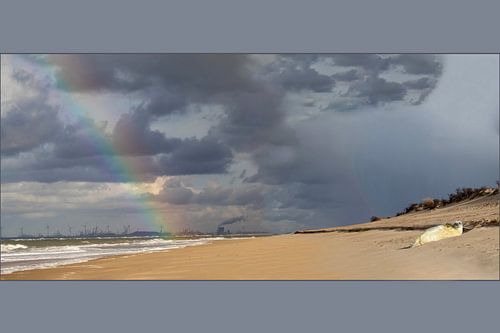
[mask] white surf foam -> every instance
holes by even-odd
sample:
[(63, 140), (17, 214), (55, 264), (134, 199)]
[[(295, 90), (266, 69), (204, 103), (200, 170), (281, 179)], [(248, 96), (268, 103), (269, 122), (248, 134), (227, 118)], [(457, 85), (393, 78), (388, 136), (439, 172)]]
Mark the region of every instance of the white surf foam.
[(7, 274), (18, 271), (45, 268), (49, 268), (68, 264), (84, 262), (94, 259), (117, 255), (125, 255), (174, 249), (204, 244), (212, 240), (223, 239), (218, 237), (216, 238), (207, 238), (180, 240), (148, 239), (127, 239), (120, 242), (100, 243), (92, 243), (89, 241), (76, 245), (49, 246), (43, 247), (30, 247), (20, 244), (2, 244), (1, 269), (1, 274)]
[(2, 253), (6, 252), (10, 252), (21, 249), (27, 249), (28, 247), (28, 246), (20, 244), (1, 244), (0, 246), (0, 250)]

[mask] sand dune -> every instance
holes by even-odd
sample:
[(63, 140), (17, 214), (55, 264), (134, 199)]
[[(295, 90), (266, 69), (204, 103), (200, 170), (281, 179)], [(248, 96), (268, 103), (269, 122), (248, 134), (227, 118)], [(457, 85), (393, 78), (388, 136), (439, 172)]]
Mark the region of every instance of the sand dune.
[[(3, 275), (1, 279), (98, 279), (107, 280), (120, 279), (159, 280), (163, 279), (226, 280), (248, 279), (252, 280), (297, 279), (328, 280), (429, 279), (499, 279), (499, 259), (498, 194), (464, 201), (441, 208), (417, 212), (369, 223), (311, 231), (307, 233), (243, 239), (214, 241), (209, 244), (161, 252), (99, 259), (80, 264), (67, 265), (55, 268), (34, 270)], [(466, 232), (461, 236), (426, 244), (420, 247), (406, 249), (426, 227), (461, 219), (468, 226)]]

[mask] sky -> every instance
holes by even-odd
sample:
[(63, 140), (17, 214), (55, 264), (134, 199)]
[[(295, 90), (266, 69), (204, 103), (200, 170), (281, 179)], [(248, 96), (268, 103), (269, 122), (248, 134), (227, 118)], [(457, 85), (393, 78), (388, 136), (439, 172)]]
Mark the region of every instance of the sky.
[(459, 187), (494, 186), (499, 177), (499, 55), (359, 54), (80, 54), (52, 55), (1, 55), (1, 223), (3, 236), (15, 236), (21, 232), (34, 234), (50, 232), (73, 233), (91, 227), (120, 232), (130, 224), (131, 230), (178, 231), (185, 229), (212, 232), (223, 222), (233, 231), (285, 233), (299, 229), (337, 226), (365, 222), (372, 216), (389, 216), (426, 197), (445, 197)]

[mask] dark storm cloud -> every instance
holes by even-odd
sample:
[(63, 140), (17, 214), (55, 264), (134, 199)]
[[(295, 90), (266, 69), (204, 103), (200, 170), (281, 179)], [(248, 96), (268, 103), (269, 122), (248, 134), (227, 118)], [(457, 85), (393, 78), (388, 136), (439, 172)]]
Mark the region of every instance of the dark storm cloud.
[(250, 152), (256, 150), (264, 144), (287, 144), (293, 140), (293, 131), (284, 123), (286, 118), (286, 111), (282, 107), (282, 101), (285, 93), (281, 88), (262, 82), (261, 87), (257, 91), (249, 92), (234, 92), (223, 101), (226, 108), (225, 114), (221, 119), (219, 123), (210, 130), (209, 135), (219, 138), (236, 150)]
[[(191, 103), (219, 104), (228, 102), (237, 109), (244, 98), (232, 96), (246, 94), (268, 101), (273, 99), (255, 83), (248, 69), (251, 63), (246, 55), (179, 54), (169, 55), (57, 55), (49, 57), (50, 61), (56, 64), (58, 83), (62, 88), (77, 91), (112, 91), (137, 92), (144, 102), (136, 109), (123, 115), (116, 124), (111, 139), (117, 153), (123, 155), (150, 155), (163, 154), (157, 158), (158, 174), (224, 173), (231, 161), (232, 153), (228, 146), (215, 137), (198, 140), (193, 139), (181, 140), (174, 138), (166, 138), (163, 133), (151, 130), (150, 124), (159, 117), (182, 111)], [(67, 144), (64, 152), (78, 154), (78, 146)], [(262, 112), (274, 113), (269, 108), (265, 108)], [(82, 152), (87, 156), (87, 149), (81, 147)], [(251, 128), (258, 130), (259, 122)], [(243, 113), (249, 108), (242, 108)], [(77, 143), (72, 140), (68, 143)], [(81, 72), (86, 72), (82, 77)], [(267, 121), (263, 119), (260, 123)]]
[(191, 138), (183, 140), (181, 144), (169, 154), (161, 154), (157, 160), (157, 164), (159, 169), (159, 174), (164, 175), (177, 175), (200, 174), (210, 174), (225, 173), (232, 161), (233, 155), (231, 150), (228, 146), (221, 142), (208, 137), (200, 139)]
[[(383, 56), (372, 54), (341, 54), (337, 55), (325, 55), (325, 59), (330, 59), (336, 66), (345, 67), (356, 67), (348, 71), (337, 73), (331, 76), (336, 80), (350, 82), (347, 95), (355, 99), (332, 102), (328, 109), (336, 109), (342, 111), (346, 111), (368, 105), (374, 105), (399, 101), (407, 101), (413, 104), (419, 104), (423, 102), (435, 85), (435, 81), (439, 78), (442, 72), (442, 62), (440, 57), (435, 55), (411, 55)], [(410, 75), (426, 75), (426, 76), (403, 83), (392, 81), (386, 78), (382, 78), (381, 74), (388, 73), (394, 66), (399, 66), (402, 73)], [(417, 95), (417, 99), (409, 99), (407, 89), (412, 89)]]
[(44, 144), (52, 141), (59, 133), (63, 127), (58, 118), (58, 109), (48, 103), (48, 87), (47, 83), (36, 79), (33, 74), (21, 69), (15, 69), (12, 74), (12, 78), (25, 89), (30, 89), (32, 92), (22, 99), (11, 103), (2, 104), (3, 114), (0, 123), (1, 135), (0, 146), (2, 155), (15, 155), (21, 152), (29, 151)]
[(146, 90), (143, 97), (145, 101), (139, 108), (145, 113), (154, 118), (171, 114), (184, 112), (186, 107), (189, 103), (190, 99), (187, 95), (181, 92), (170, 91), (162, 87), (154, 87)]
[(172, 151), (182, 143), (182, 140), (174, 138), (167, 139), (163, 133), (159, 131), (155, 131), (150, 129), (149, 119), (147, 114), (139, 109), (121, 116), (114, 128), (111, 140), (114, 148), (118, 154), (125, 155), (155, 155), (161, 153), (167, 153)]
[(166, 202), (177, 205), (186, 205), (190, 204), (222, 206), (250, 206), (255, 209), (262, 208), (265, 202), (264, 198), (266, 194), (266, 189), (262, 185), (254, 184), (248, 184), (237, 187), (223, 187), (219, 185), (206, 187), (197, 193), (191, 189), (186, 187), (178, 180), (169, 180), (159, 194), (153, 198), (156, 200)]
[[(54, 160), (61, 159), (77, 159), (90, 157), (109, 154), (110, 152), (103, 150), (103, 148), (100, 144), (99, 139), (94, 132), (93, 128), (97, 126), (92, 119), (85, 119), (85, 120), (64, 126), (53, 142), (54, 146), (53, 150), (54, 156)], [(104, 134), (100, 134), (103, 136), (103, 140), (107, 140)]]
[[(79, 55), (72, 55), (66, 54), (64, 55), (51, 55), (47, 56), (49, 62), (57, 65), (56, 77), (58, 86), (64, 90), (79, 91), (119, 90), (128, 91), (136, 90), (151, 83), (149, 78), (133, 76), (129, 71), (120, 71), (121, 66), (117, 64), (118, 56), (114, 55), (99, 55), (95, 54)], [(129, 58), (129, 56), (125, 55), (123, 56)]]
[[(317, 133), (310, 133), (306, 136), (303, 129), (299, 127), (297, 144), (286, 146), (279, 146), (267, 145), (253, 155), (255, 161), (259, 167), (258, 171), (255, 175), (246, 178), (246, 183), (251, 183), (258, 182), (275, 185), (298, 184), (331, 184), (345, 176), (340, 165), (343, 161), (335, 159), (336, 154), (334, 150), (336, 146), (328, 137), (328, 141), (323, 130)], [(318, 151), (322, 151), (321, 156), (318, 156)]]
[[(139, 107), (122, 115), (109, 138), (103, 134), (105, 140), (110, 140), (119, 155), (149, 156), (158, 155), (155, 174), (181, 174), (225, 172), (231, 161), (232, 154), (229, 147), (238, 151), (255, 152), (269, 145), (277, 147), (293, 147), (297, 144), (294, 132), (285, 122), (287, 114), (282, 105), (283, 98), (289, 92), (304, 90), (315, 92), (330, 91), (334, 85), (334, 79), (318, 72), (312, 67), (317, 61), (330, 60), (337, 66), (355, 68), (333, 76), (350, 83), (345, 99), (332, 102), (331, 106), (336, 109), (350, 110), (366, 104), (374, 105), (405, 99), (407, 89), (429, 91), (431, 79), (421, 79), (401, 84), (377, 77), (392, 64), (398, 64), (411, 73), (428, 73), (439, 67), (439, 62), (432, 56), (391, 57), (384, 58), (378, 55), (343, 54), (339, 55), (284, 55), (268, 67), (272, 75), (256, 75), (250, 70), (254, 64), (247, 55), (49, 55), (49, 61), (57, 65), (56, 77), (61, 88), (77, 91), (112, 91), (137, 92), (144, 101)], [(99, 149), (90, 140), (85, 125), (73, 124), (63, 127), (57, 122), (55, 112), (45, 111), (33, 117), (12, 114), (2, 123), (2, 154), (9, 154), (36, 147), (36, 142), (54, 142), (55, 162), (66, 158), (79, 159), (110, 153)], [(219, 124), (211, 129), (207, 138), (200, 140), (183, 140), (167, 137), (167, 134), (151, 129), (151, 123), (159, 117), (184, 110), (189, 103), (221, 104), (226, 111)], [(37, 124), (27, 125), (36, 135), (22, 141), (21, 130), (15, 130), (15, 123), (27, 124), (32, 118)], [(33, 79), (25, 73), (18, 72), (16, 79), (27, 84)], [(368, 77), (361, 81), (361, 72), (369, 73)], [(202, 152), (211, 151), (211, 157)]]
[[(225, 173), (232, 161), (233, 154), (227, 145), (212, 137), (179, 139), (180, 138), (167, 138), (161, 131), (151, 130), (147, 114), (139, 111), (124, 114), (119, 120), (109, 138), (104, 132), (104, 128), (96, 130), (102, 132), (97, 136), (95, 131), (88, 128), (99, 128), (88, 119), (85, 125), (77, 124), (67, 125), (54, 142), (53, 151), (53, 156), (49, 154), (45, 163), (53, 168), (76, 167), (80, 163), (90, 164), (96, 168), (103, 168), (103, 160), (112, 158), (117, 154), (125, 164), (129, 159), (133, 165), (139, 164), (138, 170), (133, 170), (136, 175), (152, 176)], [(124, 181), (131, 181), (125, 177)], [(97, 179), (103, 179), (100, 175)]]
[(1, 151), (2, 155), (15, 155), (21, 152), (28, 151), (53, 140), (57, 135), (61, 129), (61, 124), (59, 123), (57, 110), (40, 101), (30, 101), (26, 103), (21, 103), (17, 105), (10, 110), (6, 110), (6, 115), (1, 118)]
[(97, 124), (91, 119), (81, 119), (77, 122), (66, 125), (54, 141), (54, 151), (55, 157), (65, 159), (77, 159), (94, 156), (116, 155), (127, 156), (144, 156), (155, 155), (161, 153), (167, 153), (173, 151), (177, 146), (182, 144), (182, 140), (175, 138), (166, 138), (164, 134), (158, 131), (154, 131), (150, 129), (149, 121), (146, 114), (139, 112), (131, 112), (122, 115), (118, 121), (111, 135), (105, 133), (107, 123)]
[[(110, 135), (106, 131), (106, 124), (97, 123), (91, 118), (81, 118), (64, 125), (58, 117), (57, 109), (48, 103), (50, 84), (21, 69), (14, 68), (12, 78), (22, 86), (35, 90), (34, 97), (28, 97), (13, 101), (12, 105), (1, 105), (6, 112), (2, 115), (1, 132), (2, 156), (12, 156), (20, 152), (35, 150), (31, 155), (19, 160), (17, 164), (2, 163), (2, 181), (33, 180), (49, 182), (59, 180), (110, 181), (132, 181), (124, 175), (109, 176), (111, 172), (119, 173), (119, 170), (108, 170), (114, 155), (120, 155), (120, 160), (129, 160), (137, 168), (133, 170), (137, 177), (132, 180), (142, 180), (161, 175), (198, 173), (205, 174), (225, 172), (232, 159), (231, 149), (215, 138), (189, 139), (169, 138), (162, 132), (151, 129), (151, 124), (158, 116), (178, 111), (185, 106), (187, 98), (193, 99), (210, 96), (209, 92), (229, 86), (239, 86), (235, 79), (228, 79), (229, 73), (224, 70), (226, 65), (228, 69), (240, 62), (239, 58), (223, 57), (170, 57), (172, 64), (160, 57), (150, 56), (142, 62), (137, 56), (124, 58), (108, 55), (82, 55), (78, 56), (66, 55), (51, 59), (61, 66), (58, 70), (60, 88), (84, 91), (109, 90), (123, 90), (130, 91), (143, 89), (144, 103), (121, 115)], [(188, 88), (182, 95), (166, 89), (167, 83), (174, 87), (172, 76), (178, 79), (175, 89)], [(144, 75), (150, 71), (155, 71), (155, 75), (149, 78)], [(207, 74), (202, 78), (196, 79), (196, 72)], [(210, 85), (211, 77), (222, 79)], [(154, 70), (156, 65), (161, 68), (161, 74)], [(200, 87), (208, 87), (205, 93)], [(62, 104), (60, 114), (66, 106)], [(165, 83), (158, 86), (158, 81)]]
[[(306, 210), (333, 210), (345, 208), (350, 203), (360, 200), (355, 195), (338, 184), (333, 184), (327, 181), (324, 183), (304, 183), (289, 185), (291, 184), (286, 185), (287, 193), (281, 197), (281, 203), (279, 207), (280, 209), (290, 208)], [(361, 205), (357, 205), (357, 209), (361, 211), (365, 208)], [(365, 210), (364, 214), (368, 214)]]
[(310, 66), (316, 61), (316, 57), (301, 57), (296, 55), (289, 57), (284, 57), (273, 63), (269, 66), (267, 66), (267, 70), (271, 71), (270, 79), (274, 82), (280, 85), (287, 91), (301, 91), (324, 92), (330, 92), (335, 84), (335, 80), (330, 76), (321, 74)]
[[(265, 68), (263, 75), (256, 75), (251, 70), (253, 63), (247, 55), (177, 55), (57, 55), (49, 57), (58, 67), (58, 76), (67, 88), (78, 90), (109, 90), (138, 91), (144, 100), (140, 112), (144, 113), (142, 123), (150, 122), (158, 117), (182, 111), (191, 103), (220, 104), (226, 109), (221, 123), (212, 129), (211, 134), (238, 150), (252, 151), (262, 143), (286, 144), (293, 139), (293, 134), (283, 123), (286, 113), (281, 104), (286, 93), (295, 91), (328, 92), (334, 87), (335, 77), (349, 83), (347, 100), (343, 102), (342, 110), (349, 110), (364, 105), (374, 105), (405, 100), (407, 86), (378, 77), (392, 65), (396, 64), (411, 72), (428, 72), (431, 67), (439, 68), (439, 62), (435, 57), (425, 55), (423, 61), (419, 56), (403, 57), (387, 57), (371, 54), (282, 55)], [(160, 153), (165, 147), (151, 147), (150, 142), (157, 142), (157, 146), (168, 146), (158, 134), (147, 129), (147, 125), (137, 128), (136, 134), (142, 133), (146, 138), (138, 141), (132, 152), (127, 147), (120, 150), (127, 153), (140, 154), (139, 149), (144, 148), (143, 154)], [(319, 73), (312, 66), (320, 60), (332, 63), (336, 66), (357, 68), (330, 76)], [(428, 93), (428, 88), (416, 99), (420, 103)], [(86, 76), (78, 76), (82, 68), (89, 69)], [(120, 136), (120, 141), (127, 142), (126, 137)], [(366, 77), (362, 81), (362, 71)], [(117, 137), (120, 132), (117, 126)], [(332, 107), (338, 102), (332, 102)]]
[[(185, 142), (182, 146), (157, 158), (155, 173), (173, 175), (215, 173), (225, 172), (231, 161), (232, 154), (230, 149), (251, 153), (258, 167), (258, 173), (244, 180), (248, 182), (259, 182), (281, 186), (287, 190), (282, 196), (281, 205), (289, 209), (329, 209), (353, 195), (347, 192), (340, 196), (333, 188), (344, 175), (334, 160), (324, 159), (318, 164), (315, 153), (321, 144), (306, 148), (299, 145), (295, 131), (286, 124), (287, 113), (281, 104), (286, 93), (299, 91), (320, 92), (332, 91), (336, 80), (348, 83), (347, 95), (331, 104), (336, 109), (351, 110), (368, 105), (374, 105), (406, 100), (408, 89), (427, 94), (431, 78), (440, 76), (438, 57), (425, 56), (423, 61), (418, 57), (385, 57), (377, 55), (343, 54), (339, 55), (284, 55), (266, 68), (271, 72), (253, 76), (248, 70), (249, 59), (244, 56), (232, 57), (227, 63), (216, 61), (212, 58), (180, 56), (151, 58), (147, 65), (136, 67), (134, 59), (113, 61), (116, 71), (106, 73), (113, 76), (114, 83), (108, 89), (135, 89), (142, 85), (144, 101), (143, 115), (132, 129), (122, 133), (132, 132), (144, 137), (144, 143), (157, 142), (160, 147), (164, 139), (149, 129), (149, 122), (156, 117), (182, 111), (188, 103), (210, 103), (223, 105), (225, 113), (219, 124), (210, 129), (208, 137), (198, 142)], [(234, 199), (235, 194), (226, 189), (206, 189), (198, 194), (185, 187), (177, 187), (164, 194), (164, 200), (177, 204), (200, 203), (216, 205), (244, 202)], [(402, 84), (379, 76), (389, 70), (393, 66), (399, 66), (405, 74), (426, 74), (428, 79), (419, 78)], [(329, 76), (320, 73), (311, 66), (320, 60), (332, 63), (336, 66), (355, 68)], [(130, 116), (124, 116), (125, 128), (131, 126)], [(147, 151), (148, 143), (135, 151)], [(141, 75), (153, 78), (149, 81), (140, 79)], [(137, 77), (136, 85), (130, 84)]]
[[(440, 196), (464, 183), (482, 185), (498, 168), (498, 133), (496, 126), (494, 141), (484, 128), (498, 122), (498, 107), (487, 106), (497, 115), (486, 120), (486, 107), (479, 106), (488, 96), (477, 95), (489, 89), (491, 82), (461, 80), (455, 77), (444, 94), (441, 89), (442, 60), (438, 55), (326, 55), (277, 55), (256, 63), (247, 55), (100, 55), (58, 56), (52, 59), (58, 66), (59, 87), (66, 90), (90, 93), (108, 91), (126, 94), (140, 105), (123, 111), (115, 127), (105, 137), (117, 151), (120, 160), (131, 166), (137, 180), (151, 181), (161, 175), (223, 174), (230, 170), (235, 182), (233, 186), (210, 186), (197, 190), (178, 182), (170, 181), (154, 199), (174, 205), (193, 205), (194, 209), (214, 208), (221, 211), (227, 206), (236, 211), (212, 219), (216, 221), (253, 212), (264, 222), (319, 226), (360, 222), (375, 214), (392, 214), (409, 202), (429, 195)], [(28, 154), (2, 159), (2, 181), (36, 180), (46, 182), (61, 180), (98, 181), (129, 181), (114, 172), (106, 162), (108, 152), (99, 150), (89, 140), (84, 123), (51, 128), (52, 136), (38, 135), (43, 145), (23, 144), (21, 139), (8, 133), (10, 145), (18, 147), (12, 151), (31, 150)], [(162, 124), (198, 106), (215, 106), (221, 114), (203, 138), (180, 139), (154, 129), (155, 121), (162, 119)], [(233, 160), (242, 156), (253, 166), (246, 172), (231, 168)], [(324, 111), (309, 117), (305, 111), (297, 121), (293, 110), (308, 106), (307, 111), (317, 111), (329, 104)], [(440, 96), (434, 102), (419, 106), (433, 90)], [(29, 83), (29, 77), (18, 73), (17, 81)], [(34, 123), (19, 130), (38, 132)], [(8, 128), (15, 128), (16, 121), (9, 119)], [(2, 153), (4, 153), (4, 128), (2, 123)], [(463, 77), (475, 76), (476, 67)], [(391, 104), (395, 106), (389, 113), (384, 106)], [(46, 121), (36, 120), (42, 130)], [(463, 68), (455, 66), (452, 71), (462, 72)], [(482, 89), (470, 89), (473, 84)], [(478, 120), (470, 123), (472, 115)], [(50, 119), (49, 112), (43, 118)]]
[[(2, 167), (2, 183), (7, 183), (31, 181), (46, 183), (51, 183), (63, 181), (90, 182), (113, 182), (122, 181), (117, 176), (109, 173), (103, 172), (101, 163), (101, 168), (90, 167), (83, 164), (71, 167), (66, 166), (52, 169), (43, 169), (35, 167), (25, 167), (17, 169), (13, 169)], [(62, 160), (60, 164), (65, 164)], [(97, 161), (94, 165), (98, 165)]]
[[(228, 205), (261, 207), (264, 195), (257, 182), (276, 185), (284, 189), (277, 204), (284, 209), (315, 210), (329, 209), (350, 195), (339, 196), (333, 189), (343, 175), (336, 161), (326, 157), (319, 163), (316, 154), (323, 144), (316, 142), (314, 148), (300, 145), (296, 131), (288, 125), (283, 100), (287, 94), (298, 92), (331, 92), (335, 87), (335, 79), (347, 85), (347, 92), (343, 98), (343, 110), (352, 110), (364, 105), (375, 105), (405, 100), (408, 89), (419, 92), (431, 88), (429, 79), (416, 78), (403, 84), (379, 77), (393, 66), (399, 66), (407, 73), (431, 73), (433, 59), (404, 58), (354, 54), (350, 55), (304, 55), (278, 56), (277, 60), (266, 67), (267, 72), (253, 71), (253, 63), (247, 55), (109, 55), (51, 56), (51, 60), (58, 66), (57, 75), (59, 87), (73, 91), (115, 91), (133, 93), (143, 102), (138, 107), (122, 114), (108, 139), (117, 153), (141, 166), (135, 173), (141, 179), (151, 179), (159, 175), (178, 175), (226, 173), (233, 160), (233, 152), (249, 152), (258, 168), (257, 174), (245, 178), (241, 189), (207, 188), (198, 193), (182, 186), (168, 188), (158, 197), (173, 204)], [(85, 126), (72, 125), (65, 127), (54, 142), (55, 156), (44, 159), (38, 174), (30, 169), (24, 174), (42, 181), (53, 181), (49, 171), (59, 170), (61, 178), (101, 181), (121, 181), (110, 177), (103, 169), (102, 156), (110, 152), (97, 150), (88, 139)], [(211, 128), (207, 136), (201, 139), (185, 139), (169, 138), (167, 133), (151, 129), (152, 122), (161, 117), (184, 112), (189, 104), (220, 104), (225, 112), (219, 123)], [(320, 61), (342, 67), (352, 67), (330, 76), (320, 73), (314, 66)], [(333, 102), (335, 110), (339, 109), (340, 99)], [(10, 177), (15, 177), (16, 173), (11, 171)], [(432, 75), (441, 74), (436, 69)]]
[[(232, 161), (232, 154), (230, 149), (225, 145), (207, 138), (197, 139), (193, 138), (182, 140), (171, 153), (159, 154), (153, 157), (149, 156), (121, 156), (118, 161), (111, 153), (98, 150), (91, 144), (70, 142), (66, 145), (55, 145), (54, 151), (47, 149), (38, 150), (23, 159), (18, 160), (16, 164), (2, 162), (2, 182), (31, 181), (47, 182), (62, 181), (115, 182), (152, 181), (158, 176), (172, 175), (217, 174), (225, 173)], [(78, 148), (73, 154), (70, 148)]]
[(249, 205), (255, 208), (261, 207), (264, 203), (264, 189), (258, 186), (243, 186), (239, 187), (233, 188), (211, 187), (208, 187), (194, 197), (194, 203), (213, 205), (233, 205), (242, 206)]
[[(93, 55), (49, 55), (49, 61), (57, 66), (56, 74), (57, 82), (62, 89), (81, 92), (114, 91), (134, 93), (143, 102), (135, 113), (143, 113), (144, 121), (151, 122), (162, 116), (167, 116), (173, 113), (183, 113), (190, 104), (220, 104), (220, 99), (235, 92), (245, 92), (250, 93), (260, 89), (252, 77), (251, 68), (253, 64), (247, 55), (239, 54), (146, 54), (124, 55), (97, 54)], [(143, 133), (149, 136), (142, 141), (148, 141), (157, 135), (150, 131)], [(146, 145), (150, 151), (155, 151), (150, 146)], [(140, 154), (137, 150), (133, 154)], [(159, 145), (163, 144), (160, 139)]]
[[(380, 108), (365, 109), (358, 112), (332, 113), (304, 122), (295, 129), (299, 144), (287, 150), (275, 147), (264, 149), (254, 156), (260, 170), (249, 181), (280, 185), (284, 192), (274, 198), (280, 201), (282, 208), (299, 208), (313, 211), (315, 223), (326, 225), (335, 219), (336, 223), (349, 223), (366, 220), (370, 215), (391, 214), (410, 202), (420, 200), (426, 196), (440, 197), (466, 183), (480, 186), (493, 183), (498, 171), (498, 132), (485, 131), (489, 122), (498, 123), (498, 90), (498, 83), (496, 75), (487, 74), (488, 70), (471, 62), (464, 64), (458, 62), (452, 68), (459, 73), (441, 84), (432, 103), (416, 107), (410, 106), (399, 107), (397, 112), (389, 112)], [(410, 88), (430, 88), (434, 86), (433, 81), (419, 80), (409, 84)], [(469, 89), (480, 84), (482, 89)], [(466, 76), (468, 80), (455, 80)], [(472, 113), (476, 119), (470, 122)], [(487, 83), (483, 82), (484, 77), (488, 77)]]
[(90, 55), (51, 55), (48, 59), (58, 67), (57, 77), (63, 88), (82, 91), (87, 90), (117, 90), (132, 91), (147, 87), (159, 82), (168, 87), (174, 87), (180, 90), (189, 90), (193, 92), (197, 92), (201, 95), (214, 94), (236, 89), (249, 89), (248, 72), (246, 67), (248, 60), (247, 55), (231, 54), (136, 54), (132, 55), (92, 54)]
[[(232, 161), (232, 153), (228, 146), (208, 138), (197, 139), (195, 138), (179, 140), (172, 152), (159, 154), (153, 157), (149, 156), (143, 156), (123, 155), (116, 161), (112, 151), (104, 151), (98, 148), (85, 137), (83, 142), (79, 141), (76, 135), (72, 140), (65, 143), (54, 144), (53, 151), (47, 148), (34, 152), (32, 156), (20, 161), (21, 165), (2, 164), (2, 182), (27, 181), (54, 182), (58, 180), (100, 182), (104, 181), (113, 182), (152, 181), (156, 176), (173, 175), (214, 174), (225, 173)], [(121, 167), (126, 166), (127, 172)], [(130, 173), (134, 174), (132, 179)]]

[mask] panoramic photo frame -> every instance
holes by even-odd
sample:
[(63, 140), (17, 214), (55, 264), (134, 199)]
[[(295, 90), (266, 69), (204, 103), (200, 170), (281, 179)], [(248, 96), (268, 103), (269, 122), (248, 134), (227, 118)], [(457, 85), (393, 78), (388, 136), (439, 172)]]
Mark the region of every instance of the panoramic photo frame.
[(487, 54), (154, 54), (1, 54), (1, 205), (1, 278), (7, 280), (389, 280), (495, 280), (499, 279), (498, 226), (498, 128), (499, 55)]

